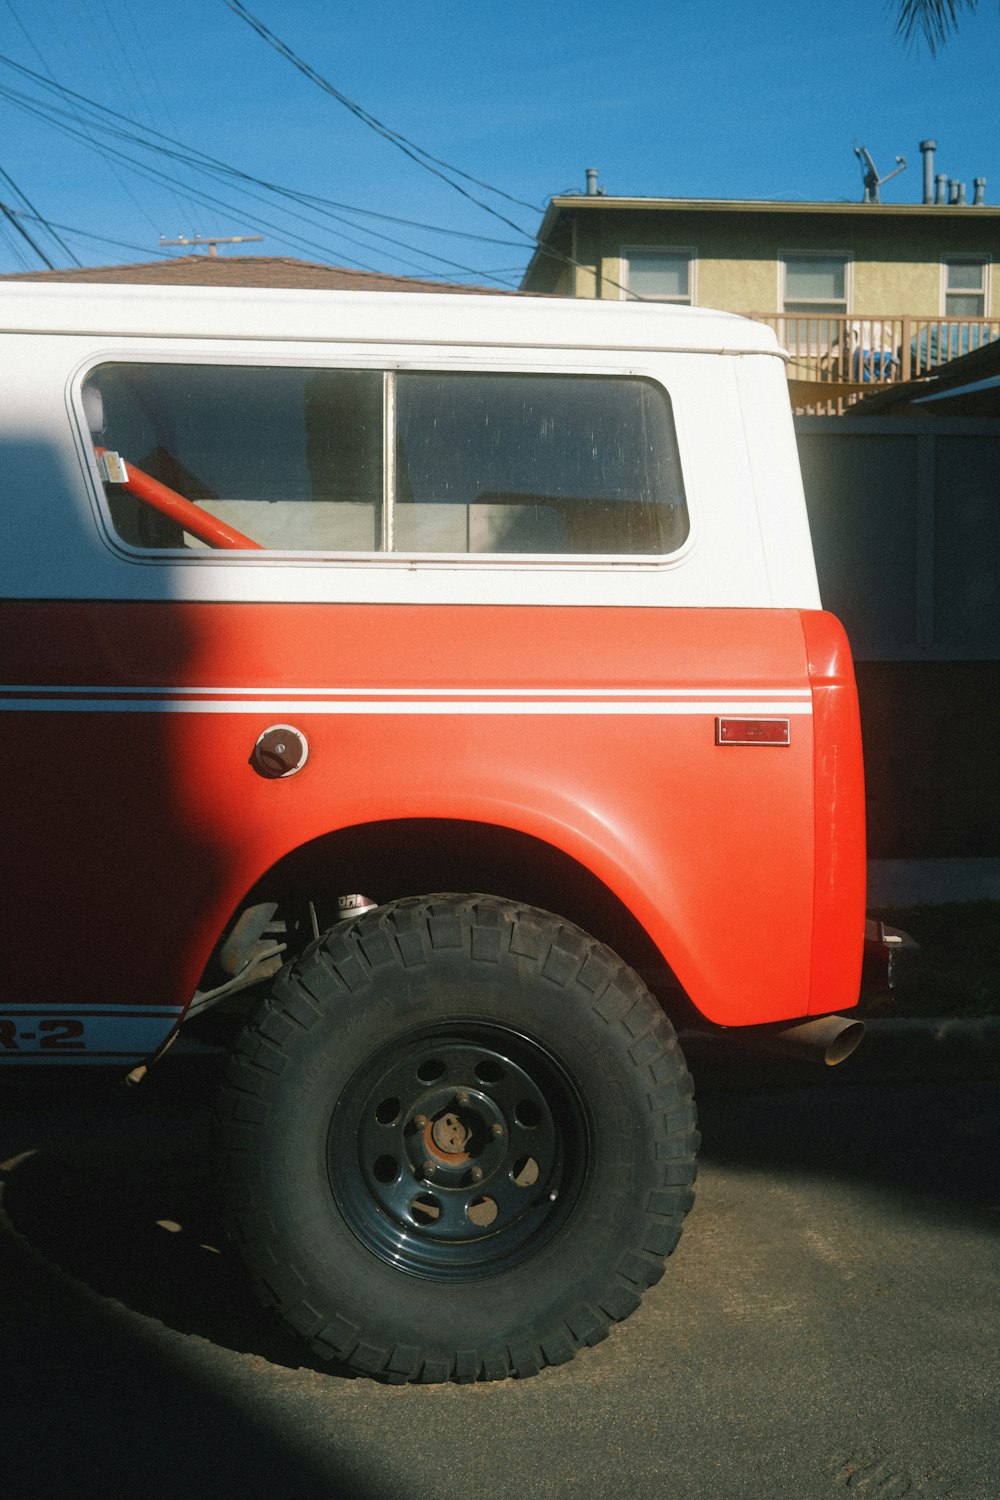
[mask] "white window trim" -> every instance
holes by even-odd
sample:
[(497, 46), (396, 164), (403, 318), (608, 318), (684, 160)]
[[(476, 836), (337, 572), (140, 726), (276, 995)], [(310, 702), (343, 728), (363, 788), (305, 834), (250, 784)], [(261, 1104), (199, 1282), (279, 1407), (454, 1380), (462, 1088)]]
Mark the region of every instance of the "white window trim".
[(815, 314), (788, 313), (788, 316), (852, 316), (854, 296), (854, 273), (855, 251), (841, 247), (824, 249), (820, 248), (800, 248), (788, 247), (779, 249), (777, 264), (777, 302), (779, 313), (785, 313), (786, 293), (786, 262), (788, 258), (809, 259), (833, 258), (845, 261), (844, 298), (845, 307), (841, 310), (838, 306), (834, 311), (831, 299), (830, 311), (826, 314), (818, 307)]
[(686, 257), (689, 265), (689, 287), (687, 300), (671, 297), (643, 298), (643, 300), (677, 306), (697, 306), (698, 276), (697, 246), (643, 243), (620, 245), (619, 300), (639, 300), (640, 294), (630, 292), (628, 281), (630, 257), (636, 254), (660, 254)]
[(956, 250), (942, 251), (940, 259), (939, 296), (940, 316), (946, 317), (950, 316), (947, 311), (947, 270), (949, 262), (960, 261), (978, 262), (983, 268), (982, 290), (983, 300), (983, 311), (979, 316), (979, 320), (989, 320), (992, 303), (992, 257), (987, 253)]

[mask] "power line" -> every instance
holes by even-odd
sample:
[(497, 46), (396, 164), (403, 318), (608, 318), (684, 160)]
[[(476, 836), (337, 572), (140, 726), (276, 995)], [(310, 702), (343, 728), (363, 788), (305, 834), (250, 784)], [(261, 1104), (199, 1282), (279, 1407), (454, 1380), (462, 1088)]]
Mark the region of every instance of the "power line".
[[(44, 78), (34, 70), (0, 53), (0, 63), (46, 89), (57, 93), (89, 110), (116, 120), (142, 134), (138, 136), (122, 131), (115, 132), (149, 150), (160, 150), (187, 164), (205, 169), (210, 168), (304, 203), (309, 202), (432, 232), (437, 234), (514, 247), (525, 242), (535, 244), (537, 239), (528, 231), (516, 228), (521, 240), (517, 241), (458, 230), (392, 215), (282, 186), (234, 167), (153, 127), (149, 126), (59, 83), (51, 76)], [(11, 89), (7, 94), (11, 101), (26, 107), (39, 108), (39, 101)], [(143, 136), (149, 136), (178, 149), (174, 152), (153, 145)]]
[(14, 7), (12, 0), (4, 0), (18, 28), (43, 67), (47, 69), (47, 65), (44, 58)]
[[(13, 89), (0, 87), (0, 95), (106, 156), (110, 148), (96, 146), (91, 133), (97, 127), (144, 150), (167, 158), (214, 177), (231, 179), (312, 209), (328, 219), (347, 224), (386, 242), (456, 271), (505, 286), (513, 284), (501, 274), (470, 267), (342, 218), (334, 209), (426, 231), (499, 245), (530, 245), (546, 257), (576, 269), (582, 264), (573, 257), (539, 242), (537, 237), (501, 215), (497, 215), (522, 238), (518, 241), (476, 235), (388, 215), (282, 186), (243, 171), (97, 102), (1, 54), (0, 62), (46, 91), (53, 92), (87, 112), (69, 114), (48, 103)], [(254, 227), (266, 227), (288, 242), (328, 255), (328, 247), (306, 239), (258, 215)], [(140, 175), (178, 188), (176, 179), (118, 150), (116, 158)], [(245, 211), (187, 185), (181, 190), (193, 201), (246, 217)], [(646, 300), (607, 275), (604, 279), (632, 300)], [(338, 255), (352, 265), (370, 270), (375, 268), (338, 250)], [(316, 220), (287, 209), (293, 217), (319, 228)], [(423, 270), (399, 255), (389, 256), (399, 263)], [(263, 201), (246, 185), (241, 190), (252, 199)], [(371, 250), (373, 246), (346, 235), (347, 240)]]
[(515, 198), (503, 191), (472, 177), (461, 169), (436, 157), (392, 128), (385, 125), (361, 106), (346, 96), (296, 53), (238, 0), (223, 0), (226, 5), (307, 78), (343, 105), (363, 123), (400, 150), (418, 165), (447, 184), (464, 197), (522, 234), (529, 234), (522, 227), (481, 200), (446, 175), (451, 172), (498, 196), (537, 212), (537, 206)]
[(367, 125), (392, 143), (409, 149), (427, 160), (512, 203), (535, 212), (539, 211), (539, 206), (516, 197), (466, 172), (462, 169), (436, 156), (376, 118), (360, 105), (346, 96), (293, 51), (288, 44), (271, 31), (239, 0), (224, 0), (225, 4), (301, 72), (352, 112)]
[[(7, 5), (18, 24), (21, 31), (35, 54), (53, 86), (58, 88), (55, 77), (33, 38), (14, 9), (13, 0), (6, 0)], [(142, 206), (135, 197), (126, 181), (121, 177), (112, 161), (105, 155), (106, 161), (124, 193), (130, 198), (139, 213), (146, 217), (152, 226), (152, 221), (148, 219)], [(89, 44), (91, 36), (97, 36), (101, 34), (101, 29), (87, 13), (90, 20), (90, 27), (84, 32)], [(72, 55), (63, 38), (56, 32), (60, 42), (68, 57), (72, 59)], [(60, 246), (72, 260), (74, 258), (66, 246)], [(95, 52), (95, 56), (103, 63), (104, 57)], [(48, 24), (52, 27), (51, 17), (47, 16)], [(87, 5), (87, 0), (80, 0), (82, 4)], [(113, 19), (109, 18), (113, 27)]]
[(52, 262), (27, 231), (18, 221), (13, 212), (4, 203), (0, 202), (0, 212), (21, 235), (50, 270), (56, 269)]
[(31, 270), (33, 265), (25, 255), (18, 240), (11, 233), (4, 216), (0, 215), (0, 240), (4, 243), (15, 260), (26, 271)]
[[(48, 69), (45, 60), (14, 6), (13, 0), (6, 0), (7, 8), (15, 22), (28, 44), (37, 56), (42, 67)], [(13, 182), (8, 174), (4, 173), (4, 178), (23, 201), (33, 207), (27, 198)], [(54, 236), (52, 236), (65, 252), (73, 258), (67, 247)], [(41, 251), (31, 242), (37, 253), (42, 256)], [(39, 221), (46, 229), (45, 221), (39, 217)]]
[[(0, 167), (0, 175), (34, 214), (41, 225), (45, 227), (56, 242), (79, 268), (80, 263), (61, 239), (52, 230), (44, 216), (42, 216), (20, 188), (14, 181), (8, 172)], [(52, 268), (51, 263), (39, 248), (35, 246), (33, 241), (29, 241), (40, 256)]]
[[(258, 214), (254, 219), (255, 226), (269, 229), (298, 247), (329, 256), (329, 246), (291, 232), (284, 226)], [(509, 287), (509, 281), (413, 247), (407, 247), (405, 243), (371, 230), (378, 237), (405, 248), (413, 248), (416, 253), (467, 274), (494, 281)], [(89, 148), (97, 150), (88, 133), (82, 128), (55, 120), (34, 104), (21, 99), (21, 105), (45, 119), (56, 128), (80, 141)], [(118, 159), (142, 176), (152, 180), (169, 183), (173, 180), (157, 168), (138, 162), (125, 152), (115, 152)], [(217, 196), (211, 196), (197, 189), (189, 189), (194, 199), (216, 211), (220, 210), (247, 218), (245, 211)], [(359, 269), (374, 270), (370, 263), (345, 254), (338, 249), (338, 258)], [(389, 257), (412, 270), (425, 271), (423, 267), (397, 255)], [(371, 246), (353, 236), (341, 236), (369, 250)], [(292, 216), (314, 224), (306, 215), (293, 213)], [(10, 91), (0, 89), (0, 95), (10, 96)], [(259, 196), (244, 189), (249, 198)], [(162, 152), (169, 156), (174, 153)]]
[[(92, 233), (70, 225), (52, 222), (52, 226), (66, 233), (85, 239), (109, 245), (115, 248), (130, 250), (142, 254), (150, 254), (148, 246), (141, 246)], [(22, 210), (17, 210), (7, 206), (7, 214), (17, 219), (27, 219), (34, 222), (35, 216)], [(165, 260), (172, 259), (169, 255), (158, 249), (151, 252)]]
[[(152, 121), (156, 116), (135, 64), (134, 57), (126, 47), (116, 22), (112, 7), (104, 0), (98, 0), (107, 19), (107, 26), (95, 28), (94, 35), (103, 35), (109, 30), (113, 33), (117, 46), (116, 55), (124, 60), (137, 92), (138, 100), (148, 119)], [(130, 12), (129, 17), (151, 78), (154, 82), (158, 82), (155, 70), (150, 69), (148, 59), (144, 52), (141, 37)], [(184, 208), (184, 185), (178, 181), (174, 195), (178, 207)], [(136, 114), (143, 112), (130, 100), (130, 107), (136, 109)], [(122, 0), (118, 0), (118, 7), (122, 6)]]
[[(539, 243), (536, 237), (508, 217), (476, 197), (446, 175), (449, 171), (513, 203), (538, 212), (538, 207), (472, 176), (461, 169), (437, 157), (382, 122), (339, 90), (272, 31), (239, 0), (222, 0), (231, 10), (308, 79), (344, 106), (363, 123), (399, 149), (425, 170), (440, 178), (457, 192), (528, 239), (541, 250), (543, 254), (575, 267), (581, 264), (574, 259)], [(627, 298), (643, 301), (647, 299), (623, 286), (611, 277), (605, 277), (609, 284), (624, 292)]]
[[(304, 204), (311, 204), (324, 210), (333, 209), (439, 235), (512, 248), (537, 244), (536, 238), (527, 231), (518, 228), (519, 240), (479, 234), (389, 214), (274, 183), (223, 162), (166, 134), (91, 99), (50, 78), (43, 78), (33, 70), (0, 53), (0, 62), (45, 88), (55, 92), (83, 107), (120, 122), (132, 130), (113, 132), (149, 151), (157, 151), (189, 166), (226, 175)], [(40, 101), (15, 90), (0, 88), (0, 93), (18, 106), (39, 113), (43, 110)], [(166, 147), (157, 146), (145, 137), (168, 143)]]
[[(186, 164), (214, 176), (220, 175), (260, 187), (269, 192), (315, 208), (326, 218), (351, 223), (323, 206), (324, 200), (270, 183), (222, 163), (202, 152), (185, 148), (161, 132), (152, 130), (61, 85), (51, 84), (30, 70), (0, 55), (1, 61), (28, 75), (44, 87), (70, 98), (97, 114), (97, 124), (106, 131), (143, 149)], [(96, 121), (64, 111), (12, 89), (0, 87), (1, 96), (103, 154), (114, 148), (96, 146), (91, 134)], [(509, 286), (509, 281), (371, 229), (364, 232), (388, 243), (422, 256), (448, 268)], [(174, 179), (152, 167), (143, 165), (127, 153), (119, 150), (114, 152), (116, 158), (140, 173), (170, 184)], [(329, 253), (326, 247), (291, 235), (280, 225), (258, 216), (257, 222), (288, 239), (297, 239), (311, 249)], [(186, 192), (209, 206), (240, 214), (242, 210), (218, 198), (212, 198), (192, 187)], [(100, 116), (109, 116), (133, 129), (127, 130), (103, 122)], [(374, 247), (347, 234), (344, 238), (369, 250)], [(293, 216), (316, 226), (316, 220), (290, 210)], [(150, 135), (172, 144), (164, 146), (143, 138)], [(259, 195), (244, 188), (246, 195), (259, 200)], [(366, 269), (374, 269), (362, 262), (353, 261)], [(403, 257), (395, 256), (402, 263), (407, 263)]]
[[(28, 112), (36, 115), (55, 128), (106, 158), (112, 156), (142, 177), (159, 185), (174, 186), (174, 179), (155, 167), (141, 162), (124, 152), (107, 147), (102, 148), (96, 145), (86, 127), (86, 122), (66, 123), (77, 120), (76, 116), (57, 117), (61, 112), (51, 110), (12, 91), (0, 89), (1, 94)], [(194, 187), (188, 190), (191, 202), (243, 216), (243, 211), (217, 197), (213, 197)], [(325, 253), (326, 247), (307, 241), (266, 219), (258, 218), (257, 223), (273, 230), (287, 240), (303, 247)], [(169, 156), (173, 154), (139, 141), (145, 148)], [(364, 263), (353, 261), (360, 266)]]

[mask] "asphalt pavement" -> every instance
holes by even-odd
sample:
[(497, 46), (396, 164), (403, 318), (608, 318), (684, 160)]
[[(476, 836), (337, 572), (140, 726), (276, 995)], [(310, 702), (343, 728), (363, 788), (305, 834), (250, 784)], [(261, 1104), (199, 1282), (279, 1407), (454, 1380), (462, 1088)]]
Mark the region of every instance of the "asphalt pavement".
[(636, 1500), (818, 1500), (850, 1497), (994, 1500), (1000, 1493), (1000, 1359), (995, 1330), (1000, 1291), (1000, 1027), (879, 1026), (858, 1055), (836, 1071), (746, 1056), (720, 1041), (690, 1044), (704, 1140), (697, 1206), (663, 1280), (605, 1343), (530, 1381), (468, 1387), (388, 1387), (317, 1366), (256, 1308), (218, 1230), (203, 1088), (213, 1063), (199, 1055), (175, 1058), (138, 1089), (4, 1078), (0, 1128), (0, 1491), (7, 1500), (177, 1496), (400, 1500), (582, 1496), (611, 1489)]

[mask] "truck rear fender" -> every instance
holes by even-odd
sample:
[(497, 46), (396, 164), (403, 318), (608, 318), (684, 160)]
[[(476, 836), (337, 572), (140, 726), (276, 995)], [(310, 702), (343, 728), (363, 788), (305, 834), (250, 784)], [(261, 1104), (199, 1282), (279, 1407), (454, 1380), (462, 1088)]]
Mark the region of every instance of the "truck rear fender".
[(866, 889), (864, 783), (858, 700), (850, 649), (845, 632), (833, 615), (819, 611), (801, 612), (813, 704), (814, 808), (814, 874), (813, 927), (809, 1013), (816, 1016), (855, 1002), (859, 991), (863, 951)]

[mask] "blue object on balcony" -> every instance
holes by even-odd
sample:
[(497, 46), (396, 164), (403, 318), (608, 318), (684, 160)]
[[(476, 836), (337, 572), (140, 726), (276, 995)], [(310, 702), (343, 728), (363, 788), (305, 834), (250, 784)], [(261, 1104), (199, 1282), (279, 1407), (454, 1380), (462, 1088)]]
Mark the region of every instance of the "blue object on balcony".
[(859, 382), (882, 381), (891, 380), (895, 358), (892, 351), (887, 350), (855, 349), (852, 358), (852, 379)]
[(916, 377), (983, 346), (991, 341), (990, 325), (975, 321), (966, 323), (932, 323), (911, 341), (912, 374)]

